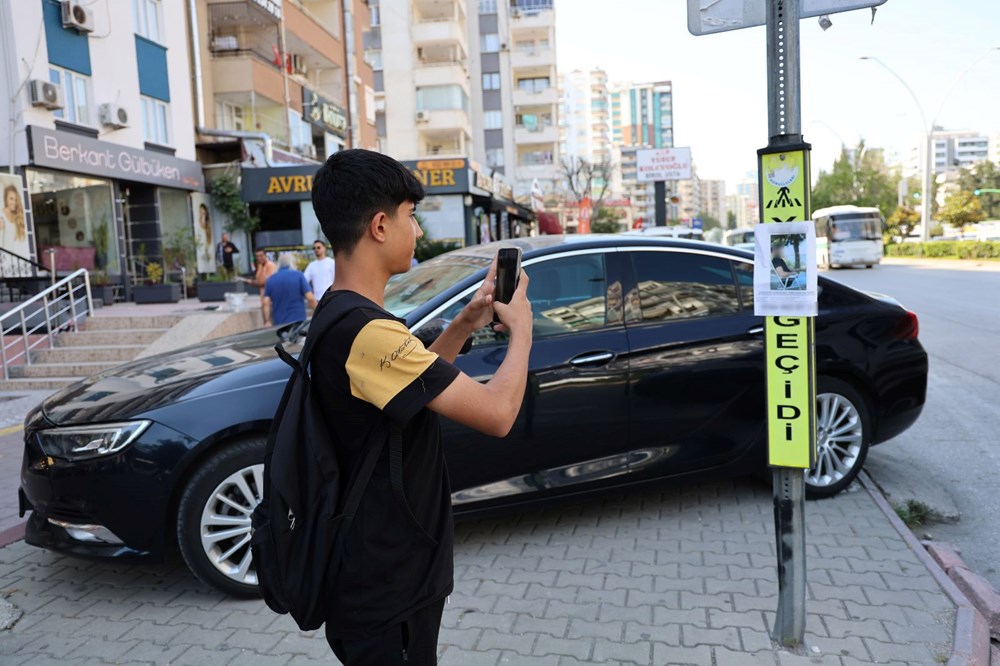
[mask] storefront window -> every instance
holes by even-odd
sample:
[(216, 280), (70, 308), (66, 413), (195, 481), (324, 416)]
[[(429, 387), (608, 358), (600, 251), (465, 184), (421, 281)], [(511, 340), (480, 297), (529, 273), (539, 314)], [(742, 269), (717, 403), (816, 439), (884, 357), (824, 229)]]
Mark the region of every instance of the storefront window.
[(60, 272), (69, 272), (81, 268), (113, 274), (121, 273), (116, 240), (117, 230), (111, 181), (30, 168), (27, 172), (28, 187), (31, 198), (38, 262), (49, 266), (49, 249), (54, 249), (56, 269)]

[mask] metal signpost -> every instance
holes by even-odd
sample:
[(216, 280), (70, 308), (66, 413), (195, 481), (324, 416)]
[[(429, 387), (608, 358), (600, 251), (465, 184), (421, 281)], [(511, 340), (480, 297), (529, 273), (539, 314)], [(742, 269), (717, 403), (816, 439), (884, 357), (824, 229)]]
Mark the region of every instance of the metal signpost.
[[(813, 316), (787, 315), (766, 318), (766, 376), (769, 462), (774, 471), (774, 505), (779, 595), (773, 638), (784, 646), (802, 644), (805, 630), (805, 526), (804, 517), (805, 473), (814, 463), (816, 439), (815, 406), (815, 329)], [(883, 5), (885, 0), (688, 0), (689, 32), (699, 35), (766, 24), (768, 120), (769, 144), (758, 152), (761, 223), (810, 222), (810, 198), (809, 145), (802, 140), (801, 129), (799, 18)], [(754, 264), (770, 267), (770, 257), (757, 256)], [(758, 256), (763, 251), (760, 243), (756, 243)]]

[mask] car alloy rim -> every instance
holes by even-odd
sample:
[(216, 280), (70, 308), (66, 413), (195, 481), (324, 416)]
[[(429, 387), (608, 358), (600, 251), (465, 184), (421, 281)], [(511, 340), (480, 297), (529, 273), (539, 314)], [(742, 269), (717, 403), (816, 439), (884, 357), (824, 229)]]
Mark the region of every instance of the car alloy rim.
[(240, 583), (251, 585), (257, 585), (256, 570), (252, 567), (250, 544), (251, 532), (251, 513), (262, 498), (264, 464), (257, 464), (239, 470), (222, 481), (209, 496), (203, 511), (200, 525), (201, 545), (208, 559), (223, 575)]
[(854, 469), (857, 464), (862, 445), (863, 427), (859, 412), (851, 401), (838, 393), (824, 393), (817, 396), (817, 453), (816, 464), (807, 472), (807, 482), (813, 486), (826, 487), (839, 482)]

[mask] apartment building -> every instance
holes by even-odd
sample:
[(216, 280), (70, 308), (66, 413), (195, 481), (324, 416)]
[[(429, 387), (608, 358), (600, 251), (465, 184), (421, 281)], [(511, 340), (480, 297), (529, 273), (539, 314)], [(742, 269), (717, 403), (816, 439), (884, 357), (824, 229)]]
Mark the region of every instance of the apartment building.
[(719, 221), (722, 227), (725, 228), (727, 224), (726, 189), (724, 180), (715, 180), (703, 179), (701, 182), (701, 193), (700, 212)]
[[(990, 141), (988, 137), (971, 130), (944, 130), (937, 127), (933, 133), (934, 157), (934, 174), (942, 174), (972, 167), (979, 162), (990, 159)], [(904, 167), (904, 176), (921, 176), (923, 167), (922, 157), (924, 153), (922, 147), (923, 139), (914, 143), (909, 152)]]
[[(561, 155), (565, 160), (582, 159), (593, 165), (613, 162), (613, 148), (611, 138), (610, 109), (610, 97), (607, 75), (602, 69), (595, 69), (588, 72), (576, 70), (560, 76), (560, 129)], [(605, 185), (604, 179), (597, 179), (591, 188), (599, 192)]]
[[(310, 202), (311, 178), (319, 164), (336, 151), (350, 147), (376, 148), (374, 72), (363, 56), (362, 35), (369, 29), (370, 9), (363, 0), (195, 0), (188, 21), (193, 41), (194, 123), (197, 128), (199, 155), (210, 177), (237, 164), (244, 199), (262, 222), (252, 236), (235, 242), (246, 247), (296, 247), (313, 242), (321, 233)], [(214, 257), (199, 253), (199, 270), (214, 270)], [(242, 268), (249, 269), (252, 251), (241, 252)], [(214, 214), (210, 201), (198, 201), (198, 208), (204, 205)], [(222, 229), (213, 221), (215, 238)]]
[[(623, 83), (612, 84), (610, 89), (612, 142), (616, 149), (620, 167), (621, 181), (614, 184), (621, 189), (614, 192), (631, 200), (633, 205), (633, 216), (651, 222), (655, 217), (654, 183), (639, 183), (636, 178), (636, 150), (644, 148), (662, 148), (673, 147), (673, 98), (672, 83), (668, 81), (641, 84)], [(671, 201), (671, 197), (676, 196), (676, 191), (668, 183), (667, 202), (667, 220), (681, 218), (679, 209)]]
[(18, 197), (15, 219), (4, 223), (1, 266), (5, 276), (27, 275), (34, 270), (24, 259), (36, 260), (64, 274), (82, 267), (94, 271), (121, 285), (120, 297), (129, 298), (134, 280), (145, 279), (145, 265), (162, 261), (164, 239), (176, 233), (190, 233), (192, 223), (190, 195), (205, 190), (202, 166), (196, 159), (185, 8), (182, 3), (147, 0), (108, 0), (99, 7), (76, 0), (23, 0), (0, 3), (0, 27), (4, 66), (0, 70), (0, 84), (11, 104), (0, 105), (0, 163), (4, 168), (0, 181), (5, 197)]
[(510, 33), (508, 41), (501, 41), (501, 35), (496, 36), (500, 50), (511, 49), (510, 58), (513, 82), (514, 138), (516, 157), (513, 188), (517, 200), (527, 200), (535, 183), (545, 195), (552, 195), (561, 187), (558, 107), (559, 103), (558, 82), (556, 67), (556, 45), (554, 0), (510, 0)]
[(503, 0), (476, 3), (472, 0), (372, 0), (372, 26), (365, 38), (365, 56), (375, 69), (376, 123), (379, 149), (408, 165), (423, 184), (428, 195), (419, 208), (425, 232), (432, 238), (472, 244), (529, 234), (531, 212), (515, 203), (510, 174), (515, 160), (512, 93), (508, 41), (508, 5)]

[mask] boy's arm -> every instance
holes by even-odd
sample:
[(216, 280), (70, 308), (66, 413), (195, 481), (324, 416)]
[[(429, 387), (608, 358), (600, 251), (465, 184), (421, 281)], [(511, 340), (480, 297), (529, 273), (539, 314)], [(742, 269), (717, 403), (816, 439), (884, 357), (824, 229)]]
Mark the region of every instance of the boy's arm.
[[(532, 318), (531, 307), (526, 297), (528, 277), (522, 272), (518, 287), (510, 304), (494, 303), (498, 316), (510, 333), (510, 342), (504, 359), (494, 376), (486, 384), (481, 384), (463, 373), (459, 373), (453, 382), (428, 404), (429, 408), (441, 415), (466, 426), (495, 437), (503, 437), (510, 431), (520, 410), (525, 390), (532, 337)], [(447, 328), (442, 337), (449, 333)]]
[(428, 348), (449, 362), (453, 362), (470, 336), (474, 331), (487, 325), (492, 319), (492, 304), (496, 266), (496, 260), (494, 260), (482, 284), (473, 297), (463, 310)]

